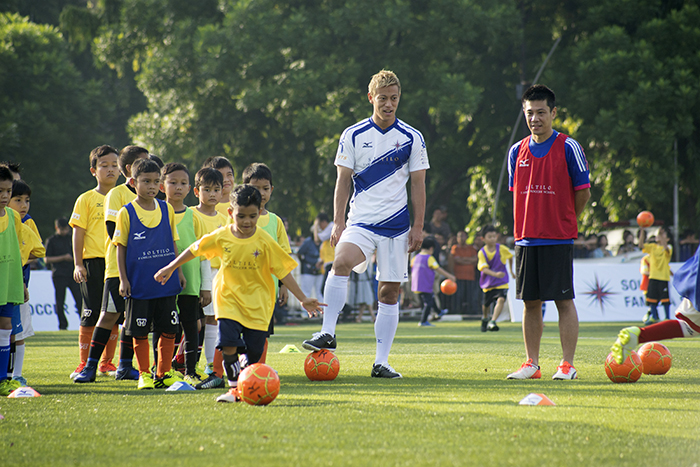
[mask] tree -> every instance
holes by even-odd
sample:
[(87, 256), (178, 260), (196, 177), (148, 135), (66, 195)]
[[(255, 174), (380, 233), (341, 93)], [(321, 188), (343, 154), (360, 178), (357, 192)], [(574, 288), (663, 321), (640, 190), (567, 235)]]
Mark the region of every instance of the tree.
[(3, 91), (0, 95), (0, 160), (13, 160), (21, 163), (24, 178), (32, 188), (32, 207), (29, 213), (35, 218), (44, 238), (53, 232), (53, 220), (60, 216), (69, 216), (76, 196), (94, 183), (90, 177), (88, 157), (90, 150), (103, 140), (99, 129), (101, 104), (98, 85), (94, 82), (84, 80), (71, 62), (67, 47), (60, 34), (54, 27), (37, 25), (16, 14), (0, 14), (0, 87)]
[(281, 2), (270, 0), (187, 3), (179, 0), (159, 1), (125, 0), (120, 4), (118, 20), (104, 25), (95, 49), (100, 59), (118, 70), (136, 69), (139, 87), (149, 100), (149, 110), (133, 117), (128, 128), (133, 138), (169, 160), (185, 160), (194, 169), (208, 156), (223, 155), (230, 159), (238, 171), (253, 161), (266, 161), (273, 170), (276, 187), (272, 210), (290, 217), (294, 230), (304, 231), (318, 210), (330, 211), (335, 172), (333, 160), (340, 131), (371, 113), (365, 90), (371, 75), (383, 67), (395, 70), (402, 80), (403, 99), (398, 116), (424, 132), (432, 167), (428, 173), (429, 207), (444, 203), (451, 206), (453, 227), (462, 228), (469, 220), (466, 208), (470, 168), (501, 156), (493, 150), (509, 133), (500, 110), (513, 107), (511, 87), (518, 78), (513, 65), (516, 12), (512, 5), (481, 1), (401, 1), (393, 3), (360, 0), (343, 4), (324, 0)]

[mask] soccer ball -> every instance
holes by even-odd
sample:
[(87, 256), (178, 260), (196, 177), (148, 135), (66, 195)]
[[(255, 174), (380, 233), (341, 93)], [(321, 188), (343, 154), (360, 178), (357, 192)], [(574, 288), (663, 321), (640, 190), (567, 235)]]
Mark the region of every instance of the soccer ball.
[(240, 374), (238, 380), (238, 387), (241, 399), (251, 405), (266, 405), (271, 403), (277, 397), (280, 387), (280, 381), (277, 373), (274, 369), (267, 365), (262, 363), (256, 363), (245, 368)]
[(653, 375), (662, 375), (668, 372), (672, 365), (672, 356), (667, 347), (660, 343), (656, 342), (647, 342), (637, 351), (643, 364), (643, 370), (644, 374)]
[(457, 286), (455, 282), (449, 279), (445, 279), (441, 284), (440, 287), (441, 291), (446, 295), (453, 295), (457, 290)]
[(306, 358), (304, 365), (304, 370), (307, 377), (313, 381), (327, 381), (334, 380), (337, 376), (339, 372), (339, 361), (333, 352), (325, 349), (310, 353)]
[(605, 371), (610, 380), (615, 383), (629, 383), (636, 382), (641, 376), (643, 372), (643, 364), (637, 352), (631, 351), (630, 355), (624, 360), (622, 364), (617, 364), (615, 360), (612, 351), (608, 356), (605, 362)]
[(644, 228), (649, 227), (653, 225), (655, 220), (653, 214), (649, 211), (643, 211), (638, 214), (637, 218), (637, 222), (640, 228)]

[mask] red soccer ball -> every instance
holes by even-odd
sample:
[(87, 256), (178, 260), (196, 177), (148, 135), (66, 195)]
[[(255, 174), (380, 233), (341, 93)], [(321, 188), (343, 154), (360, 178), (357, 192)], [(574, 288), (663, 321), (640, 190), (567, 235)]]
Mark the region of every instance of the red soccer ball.
[(631, 350), (631, 354), (624, 360), (622, 364), (617, 364), (612, 353), (609, 354), (605, 362), (605, 371), (610, 380), (615, 383), (632, 383), (637, 381), (643, 373), (643, 365), (639, 355), (635, 352)]
[(645, 228), (649, 227), (653, 225), (655, 220), (654, 215), (649, 211), (641, 211), (638, 215), (636, 220), (640, 228)]
[(453, 295), (457, 290), (457, 286), (455, 282), (449, 279), (445, 279), (441, 284), (440, 287), (441, 291), (446, 295)]
[(313, 381), (327, 381), (334, 380), (338, 375), (340, 366), (337, 356), (329, 350), (324, 349), (310, 353), (306, 358), (304, 365), (304, 370), (307, 377)]
[(672, 365), (672, 356), (667, 347), (660, 343), (656, 342), (648, 342), (641, 346), (638, 353), (643, 364), (643, 370), (644, 374), (653, 375), (662, 375), (668, 372)]
[(277, 396), (280, 389), (280, 382), (279, 377), (276, 371), (268, 365), (261, 363), (257, 363), (247, 367), (240, 373), (237, 386), (240, 394), (241, 399), (251, 405), (269, 405)]

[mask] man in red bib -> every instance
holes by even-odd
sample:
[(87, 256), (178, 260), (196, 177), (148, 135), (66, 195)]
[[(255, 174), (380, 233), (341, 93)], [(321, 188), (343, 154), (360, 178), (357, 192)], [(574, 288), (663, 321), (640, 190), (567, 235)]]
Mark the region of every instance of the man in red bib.
[(508, 379), (540, 379), (539, 354), (540, 344), (543, 328), (542, 301), (555, 301), (559, 314), (559, 328), (563, 357), (552, 379), (559, 380), (577, 379), (576, 369), (572, 365), (577, 343), (579, 326), (577, 312), (573, 300), (573, 242), (578, 233), (577, 219), (590, 197), (589, 167), (582, 148), (574, 139), (553, 130), (552, 124), (557, 112), (554, 91), (543, 85), (533, 85), (522, 95), (523, 110), (531, 135), (512, 146), (509, 152), (509, 188), (513, 193), (516, 269), (516, 298), (524, 300), (523, 331), (527, 360), (518, 371), (508, 375)]

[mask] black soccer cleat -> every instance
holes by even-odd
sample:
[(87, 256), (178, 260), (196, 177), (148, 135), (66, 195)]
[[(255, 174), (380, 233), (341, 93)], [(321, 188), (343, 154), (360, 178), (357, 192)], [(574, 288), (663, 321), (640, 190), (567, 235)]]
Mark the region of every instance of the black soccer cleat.
[(386, 364), (374, 364), (371, 373), (371, 377), (381, 378), (396, 379), (402, 378), (402, 375), (394, 370), (390, 365)]
[(312, 351), (317, 351), (325, 349), (330, 351), (335, 352), (337, 344), (335, 336), (331, 336), (330, 334), (318, 332), (318, 333), (313, 334), (312, 338), (303, 342), (302, 346), (306, 349)]

